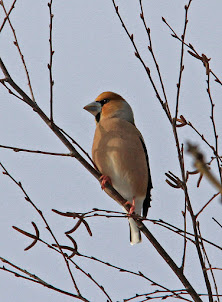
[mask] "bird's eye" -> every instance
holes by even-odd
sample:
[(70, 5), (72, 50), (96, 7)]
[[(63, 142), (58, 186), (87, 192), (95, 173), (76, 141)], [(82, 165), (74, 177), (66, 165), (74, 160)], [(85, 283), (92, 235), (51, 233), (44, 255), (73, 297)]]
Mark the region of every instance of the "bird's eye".
[(104, 99), (100, 101), (100, 102), (102, 106), (110, 101), (109, 99)]

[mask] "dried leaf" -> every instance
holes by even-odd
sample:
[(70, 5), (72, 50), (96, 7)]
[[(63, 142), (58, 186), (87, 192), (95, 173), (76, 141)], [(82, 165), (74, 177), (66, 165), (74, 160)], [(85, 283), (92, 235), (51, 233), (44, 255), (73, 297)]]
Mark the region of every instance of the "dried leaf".
[(72, 233), (77, 230), (80, 225), (81, 225), (82, 221), (80, 218), (78, 221), (72, 229), (64, 233), (67, 235)]
[(174, 188), (178, 189), (182, 188), (181, 187), (172, 183), (168, 180), (166, 178), (165, 182), (166, 180), (167, 184)]
[(76, 242), (70, 235), (66, 235), (70, 240), (73, 244), (74, 247), (73, 252), (68, 258), (70, 259), (77, 254), (77, 251), (78, 247)]
[(40, 235), (39, 231), (35, 223), (33, 221), (32, 224), (35, 230), (36, 234), (36, 235), (31, 234), (18, 228), (14, 226), (12, 227), (16, 230), (24, 235), (33, 239), (35, 240), (28, 246), (24, 249), (26, 251), (30, 249), (36, 244), (39, 239), (39, 235)]

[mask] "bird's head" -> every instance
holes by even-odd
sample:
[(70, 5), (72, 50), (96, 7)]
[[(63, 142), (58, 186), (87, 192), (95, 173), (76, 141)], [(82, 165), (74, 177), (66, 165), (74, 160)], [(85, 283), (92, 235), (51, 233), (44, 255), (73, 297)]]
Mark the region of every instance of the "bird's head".
[(111, 118), (118, 118), (126, 120), (131, 123), (134, 124), (134, 118), (132, 110), (129, 104), (119, 95), (113, 92), (104, 92), (99, 95), (95, 100), (95, 101), (85, 106), (84, 109), (94, 115), (97, 123), (104, 119)]

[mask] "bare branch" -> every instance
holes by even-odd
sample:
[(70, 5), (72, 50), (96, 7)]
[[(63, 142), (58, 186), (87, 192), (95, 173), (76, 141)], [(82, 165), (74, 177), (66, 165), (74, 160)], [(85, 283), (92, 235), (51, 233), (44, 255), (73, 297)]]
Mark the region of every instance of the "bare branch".
[[(206, 65), (207, 83), (207, 91), (209, 98), (211, 106), (211, 114), (210, 118), (212, 122), (213, 129), (215, 140), (215, 155), (218, 154), (218, 135), (216, 130), (216, 126), (214, 117), (215, 105), (213, 102), (213, 101), (210, 88), (210, 72), (208, 60), (206, 57)], [(219, 173), (220, 181), (221, 185), (222, 183), (222, 172), (221, 167), (218, 156), (216, 159)]]
[(191, 122), (187, 122), (187, 125), (189, 125), (201, 138), (211, 149), (218, 160), (222, 163), (222, 160), (218, 153), (216, 151), (214, 147), (215, 146), (213, 146), (205, 139), (204, 135), (199, 132), (193, 125)]
[(195, 216), (196, 216), (196, 219), (199, 215), (200, 214), (201, 214), (206, 207), (210, 204), (212, 200), (220, 194), (220, 192), (217, 193), (213, 195), (213, 196), (201, 209)]
[(222, 229), (222, 224), (220, 224), (213, 216), (212, 218)]
[(35, 100), (31, 84), (29, 73), (25, 62), (24, 55), (23, 55), (20, 47), (19, 44), (14, 27), (13, 27), (6, 10), (4, 4), (3, 0), (1, 0), (1, 3), (7, 18), (9, 24), (13, 33), (15, 41), (14, 40), (14, 44), (17, 48), (21, 59), (25, 70), (26, 76), (28, 81), (28, 85), (30, 90), (32, 101), (35, 102)]
[[(208, 256), (203, 242), (201, 233), (200, 228), (200, 224), (201, 223), (197, 222), (198, 230), (200, 237), (201, 246), (205, 256), (206, 260), (208, 264), (209, 268), (213, 281), (215, 289), (217, 300), (219, 302), (220, 302), (220, 301), (217, 285), (213, 270), (212, 269), (211, 270), (212, 266), (211, 264)], [(206, 269), (207, 271), (207, 268)]]
[(2, 270), (4, 271), (15, 275), (15, 277), (19, 277), (26, 280), (42, 285), (52, 290), (56, 291), (65, 295), (70, 296), (82, 301), (88, 302), (90, 301), (81, 296), (65, 291), (54, 286), (44, 281), (35, 275), (30, 273), (26, 270), (22, 269), (19, 267), (13, 264), (7, 260), (1, 257), (0, 256), (0, 260), (5, 263), (6, 263), (11, 266), (25, 274), (29, 276), (29, 277), (26, 276), (21, 274), (16, 271), (13, 271), (5, 267), (6, 266), (0, 267), (0, 270)]
[(157, 88), (151, 75), (151, 73), (149, 67), (147, 66), (146, 65), (140, 54), (138, 49), (134, 41), (133, 35), (129, 33), (129, 32), (119, 12), (119, 9), (115, 2), (115, 0), (112, 0), (113, 5), (115, 9), (115, 11), (125, 31), (133, 46), (135, 55), (139, 60), (144, 68), (146, 73), (153, 88), (155, 92), (156, 96), (165, 112), (167, 116), (170, 121), (172, 120), (169, 109), (165, 102), (163, 102), (162, 98), (161, 98)]
[[(92, 260), (103, 264), (107, 266), (115, 269), (122, 273), (127, 273), (135, 276), (140, 277), (147, 281), (151, 283), (151, 285), (159, 287), (164, 290), (170, 292), (178, 298), (179, 298), (183, 299), (177, 291), (171, 290), (164, 286), (154, 281), (145, 275), (140, 271), (136, 272), (120, 267), (104, 261), (95, 257), (81, 254), (78, 253), (78, 256)], [(186, 289), (183, 290), (186, 291)], [(189, 299), (188, 301), (190, 301)]]
[(0, 145), (0, 148), (9, 149), (13, 150), (15, 152), (23, 152), (39, 154), (50, 155), (57, 156), (72, 157), (72, 154), (68, 153), (67, 154), (65, 153), (48, 152), (47, 151), (33, 150), (27, 149), (15, 147), (10, 146)]
[(99, 171), (96, 165), (93, 161), (92, 159), (86, 151), (72, 138), (68, 133), (63, 130), (64, 129), (59, 128), (60, 131), (71, 140), (72, 143), (74, 144), (83, 152), (93, 165), (96, 170)]
[(50, 81), (50, 119), (52, 123), (53, 121), (53, 90), (54, 82), (52, 72), (53, 56), (54, 52), (52, 44), (52, 35), (53, 23), (53, 19), (54, 15), (52, 13), (52, 0), (49, 1), (51, 2), (48, 3), (50, 18), (49, 31), (49, 35), (50, 53), (50, 61), (48, 65)]
[(177, 93), (176, 100), (175, 117), (174, 115), (175, 120), (177, 120), (179, 107), (180, 89), (181, 87), (182, 75), (184, 68), (183, 62), (184, 56), (184, 44), (187, 27), (188, 21), (188, 11), (191, 4), (192, 0), (189, 0), (189, 1), (188, 5), (185, 5), (185, 17), (184, 28), (183, 33), (181, 37), (182, 41), (181, 46), (181, 51), (179, 75), (179, 79), (177, 85)]
[(183, 254), (181, 266), (181, 267), (184, 272), (185, 262), (186, 253), (187, 241), (188, 241), (187, 238), (187, 211), (186, 200), (184, 200), (184, 212), (182, 212), (184, 219), (184, 239)]
[[(205, 67), (206, 69), (205, 62), (204, 63), (206, 57), (207, 58), (205, 54), (199, 55), (198, 53), (195, 49), (193, 45), (189, 43), (189, 44), (182, 40), (177, 34), (174, 30), (169, 24), (166, 20), (166, 19), (162, 17), (162, 20), (168, 27), (172, 32), (173, 34), (170, 35), (174, 38), (175, 38), (181, 42), (188, 47), (192, 51), (188, 50), (188, 53), (197, 59), (203, 62), (203, 64)], [(211, 69), (208, 68), (210, 73), (214, 76), (215, 80), (215, 82), (220, 83), (218, 84), (222, 85), (222, 82)], [(209, 65), (208, 66), (209, 68)]]
[[(159, 65), (157, 62), (157, 60), (153, 50), (152, 42), (151, 37), (151, 31), (149, 27), (147, 25), (145, 19), (143, 7), (142, 0), (139, 0), (141, 13), (140, 14), (140, 18), (141, 18), (148, 36), (149, 44), (148, 48), (151, 54), (156, 67), (157, 72), (159, 77), (160, 82), (164, 97), (166, 106), (168, 107), (168, 102), (167, 98), (163, 81), (160, 70)], [(168, 109), (169, 111), (169, 108)]]
[(15, 6), (15, 4), (17, 0), (14, 0), (14, 1), (11, 6), (11, 7), (6, 15), (6, 17), (5, 17), (3, 22), (0, 28), (0, 34), (1, 32), (4, 27), (4, 26), (10, 15)]

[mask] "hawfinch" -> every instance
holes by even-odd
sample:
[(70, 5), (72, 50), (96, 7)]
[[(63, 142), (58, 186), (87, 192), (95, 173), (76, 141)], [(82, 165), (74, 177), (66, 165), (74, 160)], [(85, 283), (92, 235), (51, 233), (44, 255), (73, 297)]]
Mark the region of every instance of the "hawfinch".
[[(143, 208), (143, 217), (147, 217), (148, 208), (150, 207), (152, 183), (147, 152), (143, 138), (141, 134), (135, 125), (133, 112), (129, 104), (118, 94), (111, 92), (103, 92), (94, 101), (83, 108), (95, 116), (96, 123), (96, 127), (92, 149), (92, 157), (95, 164), (102, 175), (102, 188), (105, 189), (104, 183), (108, 181), (120, 195), (128, 201), (131, 206), (129, 214), (135, 213), (140, 215)], [(129, 217), (130, 233), (130, 243), (133, 244), (141, 242), (141, 234), (134, 220)]]

